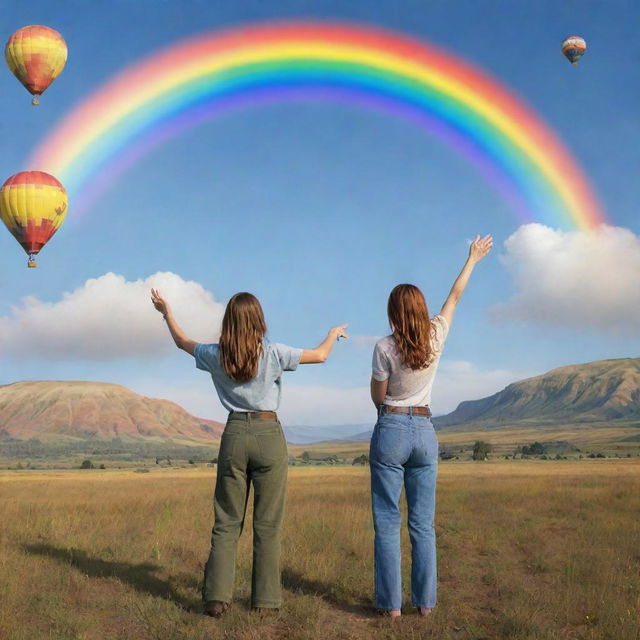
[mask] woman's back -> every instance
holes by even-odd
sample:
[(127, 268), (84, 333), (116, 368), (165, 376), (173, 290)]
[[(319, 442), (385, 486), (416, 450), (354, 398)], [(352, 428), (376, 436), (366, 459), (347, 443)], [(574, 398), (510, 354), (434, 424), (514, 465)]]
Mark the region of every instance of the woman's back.
[(389, 380), (383, 404), (394, 406), (425, 406), (430, 404), (432, 387), (439, 362), (449, 330), (449, 326), (445, 318), (441, 315), (436, 315), (430, 321), (430, 354), (427, 367), (419, 369), (412, 369), (403, 363), (400, 351), (393, 335), (386, 336), (377, 342), (374, 349), (372, 367), (373, 378), (378, 381)]
[(281, 381), (282, 371), (294, 371), (300, 362), (303, 350), (278, 343), (271, 343), (265, 338), (262, 343), (262, 352), (255, 377), (245, 382), (238, 382), (227, 375), (221, 361), (220, 345), (216, 344), (199, 344), (195, 347), (194, 354), (197, 368), (209, 372), (221, 402), (228, 411), (276, 411), (279, 405), (281, 393)]

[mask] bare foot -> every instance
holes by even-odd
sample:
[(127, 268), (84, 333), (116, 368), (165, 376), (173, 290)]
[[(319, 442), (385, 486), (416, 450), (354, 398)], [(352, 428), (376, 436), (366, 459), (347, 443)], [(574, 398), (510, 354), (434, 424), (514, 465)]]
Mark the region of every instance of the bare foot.
[(397, 618), (401, 617), (401, 610), (395, 610), (377, 609), (376, 612), (379, 615), (385, 617)]
[(431, 614), (432, 610), (431, 608), (425, 607), (417, 607), (418, 612), (420, 616), (425, 617), (426, 617)]

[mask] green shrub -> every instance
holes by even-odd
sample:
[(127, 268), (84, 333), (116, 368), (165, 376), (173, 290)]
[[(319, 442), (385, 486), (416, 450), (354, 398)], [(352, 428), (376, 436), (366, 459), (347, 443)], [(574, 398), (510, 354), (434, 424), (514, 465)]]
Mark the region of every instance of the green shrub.
[(546, 453), (546, 447), (541, 443), (536, 441), (530, 445), (526, 445), (522, 447), (522, 453), (526, 455), (541, 455)]
[(473, 452), (472, 456), (473, 460), (483, 460), (487, 459), (488, 455), (492, 450), (492, 444), (482, 441), (476, 441), (473, 448)]
[(95, 467), (90, 459), (85, 459), (81, 464), (80, 468), (83, 469), (92, 469)]

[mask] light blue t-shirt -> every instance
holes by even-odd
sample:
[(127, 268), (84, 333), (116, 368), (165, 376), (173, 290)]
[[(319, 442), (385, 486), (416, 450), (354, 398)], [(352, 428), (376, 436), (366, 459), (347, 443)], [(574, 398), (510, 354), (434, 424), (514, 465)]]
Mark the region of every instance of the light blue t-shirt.
[(278, 411), (281, 394), (281, 372), (295, 370), (300, 362), (303, 350), (277, 343), (269, 343), (266, 339), (263, 343), (263, 350), (256, 377), (246, 382), (238, 382), (227, 376), (220, 362), (219, 344), (197, 344), (194, 353), (197, 368), (210, 373), (221, 403), (228, 411)]

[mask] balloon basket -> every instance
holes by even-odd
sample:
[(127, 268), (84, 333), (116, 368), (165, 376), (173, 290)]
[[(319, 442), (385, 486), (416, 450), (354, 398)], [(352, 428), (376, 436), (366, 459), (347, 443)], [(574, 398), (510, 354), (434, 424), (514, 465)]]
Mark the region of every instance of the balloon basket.
[(32, 100), (32, 104), (33, 106), (37, 106), (40, 105), (40, 102), (37, 96), (34, 96)]
[(37, 264), (35, 259), (29, 259), (28, 262), (28, 268), (36, 268)]

